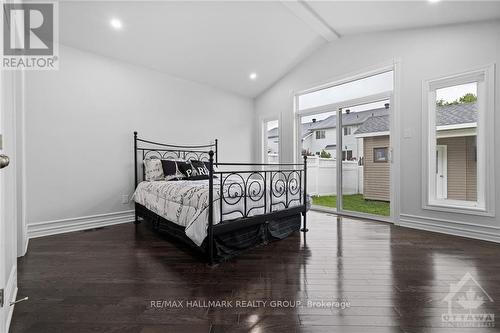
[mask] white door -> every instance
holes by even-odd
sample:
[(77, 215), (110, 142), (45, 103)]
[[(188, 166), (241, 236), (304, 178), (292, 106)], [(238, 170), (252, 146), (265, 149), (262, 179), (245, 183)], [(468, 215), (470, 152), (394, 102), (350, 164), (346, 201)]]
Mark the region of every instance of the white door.
[(436, 179), (437, 199), (443, 199), (447, 198), (447, 145), (437, 145), (436, 148)]
[[(0, 273), (0, 294), (3, 294), (0, 304), (0, 333), (4, 333), (8, 332), (8, 328), (13, 309), (10, 303), (16, 297), (17, 289), (17, 246), (16, 189), (15, 156), (15, 118), (16, 100), (15, 95), (16, 73), (12, 71), (3, 71), (0, 75), (0, 133), (1, 137), (0, 156)], [(11, 158), (7, 165), (7, 156)]]
[[(5, 204), (4, 200), (5, 194), (5, 188), (4, 173), (5, 167), (3, 164), (0, 170), (0, 333), (6, 333), (7, 311), (7, 307), (4, 300), (5, 294), (4, 296), (6, 284), (5, 274), (6, 270), (5, 263), (6, 244), (5, 233)], [(0, 104), (0, 157), (4, 158), (3, 153), (3, 145), (2, 141), (3, 127), (2, 128), (3, 120), (3, 105)]]

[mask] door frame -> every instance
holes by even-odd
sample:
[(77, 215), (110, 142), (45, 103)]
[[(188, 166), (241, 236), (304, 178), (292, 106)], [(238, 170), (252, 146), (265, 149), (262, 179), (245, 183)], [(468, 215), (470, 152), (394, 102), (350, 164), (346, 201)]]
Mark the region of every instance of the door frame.
[[(390, 162), (391, 166), (390, 177), (391, 187), (390, 194), (391, 216), (385, 217), (361, 213), (356, 213), (341, 211), (328, 211), (337, 215), (360, 218), (393, 223), (399, 226), (400, 222), (400, 157), (401, 127), (400, 112), (401, 70), (401, 59), (395, 58), (379, 65), (369, 67), (331, 80), (326, 83), (320, 84), (311, 88), (295, 91), (293, 95), (293, 109), (295, 118), (294, 125), (294, 133), (295, 139), (293, 143), (294, 160), (301, 162), (301, 117), (319, 113), (326, 108), (333, 112), (332, 108), (335, 107), (337, 111), (345, 102), (338, 103), (307, 110), (299, 111), (299, 96), (316, 91), (340, 85), (349, 82), (358, 80), (393, 70), (393, 85), (390, 114)], [(341, 188), (341, 178), (339, 183), (337, 177), (337, 188)], [(405, 137), (409, 137), (413, 134), (409, 130)], [(341, 197), (337, 192), (337, 202)], [(373, 99), (376, 95), (368, 96)], [(341, 156), (337, 150), (337, 157)], [(342, 146), (337, 144), (337, 149)]]

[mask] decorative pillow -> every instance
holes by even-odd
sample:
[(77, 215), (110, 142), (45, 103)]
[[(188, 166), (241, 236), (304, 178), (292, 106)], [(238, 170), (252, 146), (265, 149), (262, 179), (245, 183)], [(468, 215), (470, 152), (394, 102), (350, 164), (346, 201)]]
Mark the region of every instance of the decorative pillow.
[(185, 178), (185, 175), (181, 172), (179, 168), (178, 163), (187, 163), (183, 160), (166, 159), (161, 161), (164, 175), (165, 176), (165, 180), (169, 181), (172, 180), (181, 180)]
[(181, 171), (185, 178), (185, 179), (189, 179), (191, 177), (195, 176), (194, 171), (190, 162), (191, 161), (185, 161), (187, 162), (182, 162), (178, 163), (178, 167), (180, 171)]
[(144, 160), (145, 175), (146, 181), (153, 181), (164, 180), (164, 175), (161, 160), (156, 158), (149, 158)]
[[(203, 164), (204, 162), (206, 168), (209, 170), (210, 166), (210, 162), (206, 161), (203, 161)], [(218, 170), (214, 162), (213, 167), (213, 172), (218, 172)], [(214, 178), (216, 177), (215, 175)]]
[(188, 161), (190, 162), (180, 163), (178, 165), (179, 169), (185, 176), (187, 180), (200, 180), (207, 179), (209, 178), (208, 174), (208, 170), (205, 166), (203, 162), (197, 161)]
[(191, 164), (194, 170), (196, 171), (197, 175), (206, 175), (208, 180), (209, 172), (209, 162), (208, 164), (208, 168), (207, 166), (205, 163), (205, 162), (197, 160), (190, 160)]

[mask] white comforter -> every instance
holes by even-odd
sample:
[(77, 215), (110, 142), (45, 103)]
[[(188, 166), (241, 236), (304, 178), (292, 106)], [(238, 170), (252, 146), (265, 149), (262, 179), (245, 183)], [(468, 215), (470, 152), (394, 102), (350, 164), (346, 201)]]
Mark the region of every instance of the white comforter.
[[(209, 189), (208, 180), (200, 180), (196, 181), (164, 181), (140, 182), (134, 194), (134, 201), (144, 206), (151, 211), (164, 218), (181, 226), (185, 227), (185, 233), (194, 243), (200, 246), (207, 235), (208, 217), (208, 203)], [(239, 187), (243, 182), (235, 176), (232, 180), (224, 183), (224, 194), (222, 202), (222, 220), (230, 220), (243, 216), (237, 211), (244, 211), (246, 206), (247, 215), (252, 216), (264, 213), (264, 201), (267, 207), (266, 212), (270, 212), (270, 183), (266, 184), (266, 192), (263, 196), (263, 181), (255, 181), (249, 191), (247, 198), (234, 197), (236, 193), (241, 196), (243, 186)], [(220, 191), (219, 178), (214, 180), (213, 202), (214, 224), (221, 222)], [(276, 190), (283, 184), (274, 184), (273, 211), (285, 209), (286, 194), (280, 195)], [(288, 190), (288, 197), (289, 207), (300, 205), (300, 198), (301, 192), (296, 189), (293, 194)]]

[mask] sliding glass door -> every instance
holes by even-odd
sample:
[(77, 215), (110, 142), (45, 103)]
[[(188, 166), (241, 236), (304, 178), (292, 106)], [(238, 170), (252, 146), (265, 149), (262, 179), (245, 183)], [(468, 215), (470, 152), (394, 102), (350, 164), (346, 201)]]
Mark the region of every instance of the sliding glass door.
[(336, 114), (335, 110), (327, 110), (325, 112), (317, 113), (300, 117), (300, 144), (301, 156), (307, 156), (308, 166), (308, 193), (313, 196), (313, 204), (336, 210), (337, 181), (336, 183), (336, 133), (335, 129), (336, 119)]
[(394, 71), (388, 70), (358, 79), (311, 90), (298, 95), (296, 100), (297, 112), (298, 156), (308, 155), (308, 191), (313, 197), (313, 205), (317, 208), (332, 210), (343, 214), (387, 220), (391, 215), (391, 138), (392, 96)]
[(343, 129), (339, 132), (338, 140), (342, 158), (338, 160), (338, 165), (342, 184), (341, 189), (342, 199), (338, 203), (338, 209), (344, 212), (374, 215), (380, 217), (390, 217), (391, 183), (391, 143), (390, 134), (391, 112), (391, 100), (388, 92), (387, 99), (379, 96), (377, 101), (372, 101), (364, 104), (347, 106), (339, 109), (338, 114), (340, 114), (338, 127)]

